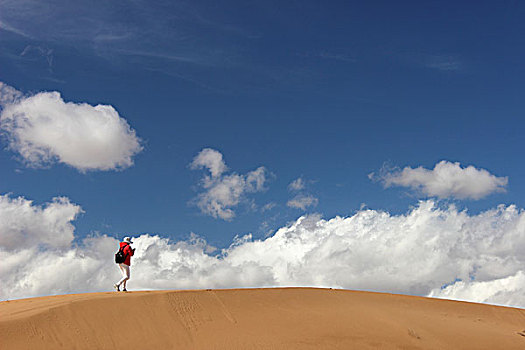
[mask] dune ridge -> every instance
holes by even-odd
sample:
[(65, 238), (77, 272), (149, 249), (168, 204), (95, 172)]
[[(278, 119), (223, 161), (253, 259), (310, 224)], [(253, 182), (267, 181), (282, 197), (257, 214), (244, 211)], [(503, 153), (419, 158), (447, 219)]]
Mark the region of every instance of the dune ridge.
[(166, 291), (153, 291), (118, 293), (114, 292), (55, 296), (0, 302), (0, 349), (269, 349), (510, 349), (525, 349), (525, 310), (489, 305), (392, 294), (311, 288), (264, 288), (252, 289)]

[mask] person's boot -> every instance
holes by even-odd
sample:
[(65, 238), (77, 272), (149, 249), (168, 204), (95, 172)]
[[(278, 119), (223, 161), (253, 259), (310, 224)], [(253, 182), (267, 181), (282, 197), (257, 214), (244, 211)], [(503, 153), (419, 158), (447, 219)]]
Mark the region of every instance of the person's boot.
[[(114, 284), (114, 287), (117, 292), (121, 291), (120, 290), (120, 286), (116, 284)], [(124, 290), (125, 292), (125, 289)]]

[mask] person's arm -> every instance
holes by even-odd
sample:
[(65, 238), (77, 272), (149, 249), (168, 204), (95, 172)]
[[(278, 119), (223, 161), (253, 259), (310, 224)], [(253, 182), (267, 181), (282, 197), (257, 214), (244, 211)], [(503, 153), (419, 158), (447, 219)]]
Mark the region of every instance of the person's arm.
[(130, 254), (130, 256), (133, 256), (134, 254), (135, 248), (131, 248), (131, 246), (129, 246)]

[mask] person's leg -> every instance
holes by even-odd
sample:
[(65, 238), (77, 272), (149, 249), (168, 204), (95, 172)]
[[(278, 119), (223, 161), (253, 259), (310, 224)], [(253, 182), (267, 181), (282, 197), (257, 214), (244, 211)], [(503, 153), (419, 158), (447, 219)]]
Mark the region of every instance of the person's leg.
[(125, 290), (126, 286), (126, 282), (129, 278), (130, 277), (129, 272), (129, 266), (122, 263), (118, 265), (120, 269), (123, 277), (122, 278), (117, 284), (119, 286), (121, 286), (122, 285)]
[[(120, 286), (122, 282), (122, 277), (121, 280), (119, 280), (115, 285), (114, 283), (114, 287), (118, 293), (119, 290), (120, 292)], [(122, 276), (124, 276), (124, 272), (122, 267), (121, 265), (123, 264), (118, 264), (118, 266), (120, 270)]]
[(126, 283), (128, 279), (129, 281), (130, 275), (130, 268), (128, 265), (124, 264), (119, 264), (120, 267), (122, 272), (123, 278), (120, 280), (119, 285), (122, 285), (124, 291), (125, 289), (126, 291)]
[(127, 291), (126, 286), (127, 282), (130, 278), (130, 266), (126, 265), (124, 265), (126, 276), (127, 277), (125, 281), (123, 283), (123, 291)]

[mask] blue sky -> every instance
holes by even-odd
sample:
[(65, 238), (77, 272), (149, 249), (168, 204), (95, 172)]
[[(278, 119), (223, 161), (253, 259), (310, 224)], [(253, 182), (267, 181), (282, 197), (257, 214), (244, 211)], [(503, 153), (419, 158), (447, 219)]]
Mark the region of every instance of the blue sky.
[[(0, 153), (0, 193), (21, 196), (42, 205), (57, 196), (64, 196), (84, 209), (75, 221), (77, 239), (96, 232), (118, 237), (127, 234), (154, 233), (177, 240), (187, 238), (192, 231), (206, 238), (213, 246), (228, 247), (234, 236), (252, 233), (259, 238), (306, 213), (319, 213), (328, 218), (351, 215), (363, 207), (403, 214), (420, 199), (437, 196), (398, 185), (385, 189), (380, 181), (371, 181), (367, 174), (378, 173), (383, 166), (433, 169), (441, 159), (487, 170), (492, 176), (509, 178), (503, 191), (494, 191), (479, 199), (442, 196), (441, 200), (476, 213), (503, 204), (525, 205), (525, 170), (522, 153), (525, 122), (523, 93), (525, 44), (524, 4), (513, 1), (459, 2), (323, 2), (309, 1), (293, 2), (121, 1), (76, 2), (0, 1), (0, 80), (27, 96), (45, 91), (58, 91), (65, 102), (111, 105), (140, 138), (143, 149), (132, 156), (133, 164), (120, 170), (92, 170), (85, 172), (57, 160), (36, 168), (29, 166), (11, 149), (5, 132)], [(200, 184), (207, 169), (190, 169), (192, 161), (205, 147), (220, 151), (230, 172), (243, 175), (262, 166), (267, 170), (263, 190), (243, 193), (232, 220), (218, 219), (202, 211), (193, 201), (204, 190)], [(286, 204), (299, 193), (317, 200), (302, 210)], [(295, 192), (288, 189), (290, 182), (302, 177), (306, 188)], [(261, 210), (268, 203), (275, 205), (268, 210)]]

